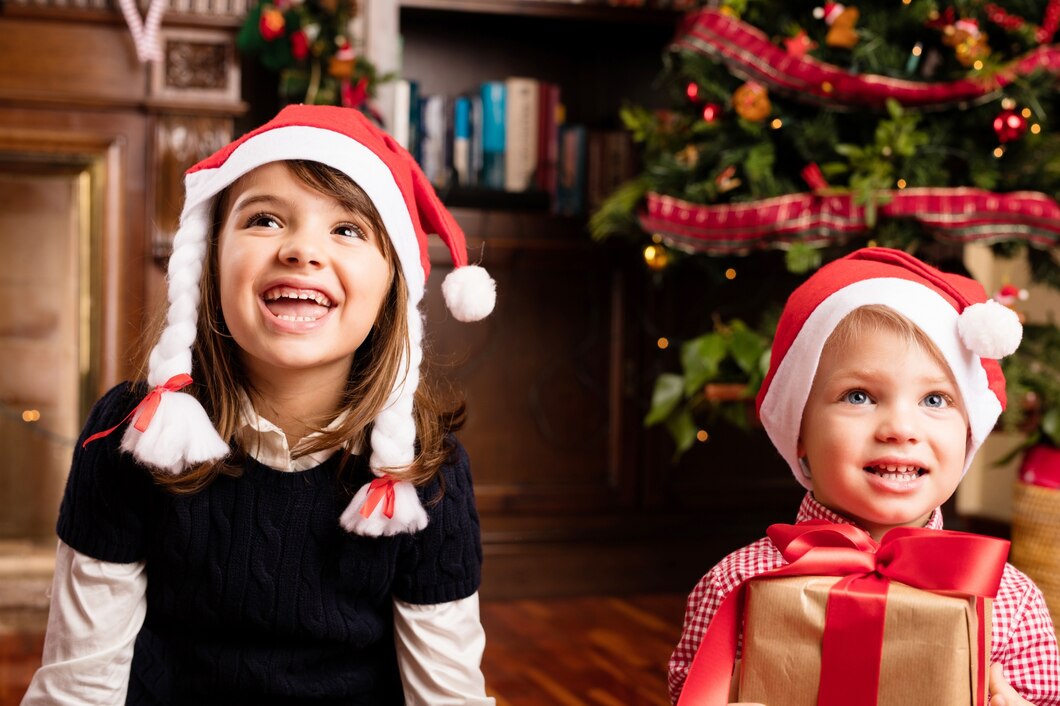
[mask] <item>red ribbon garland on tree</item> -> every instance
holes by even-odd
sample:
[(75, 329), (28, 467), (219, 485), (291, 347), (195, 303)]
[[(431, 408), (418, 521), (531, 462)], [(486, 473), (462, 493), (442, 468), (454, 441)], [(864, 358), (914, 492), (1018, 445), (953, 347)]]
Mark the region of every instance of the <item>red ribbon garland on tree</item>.
[(962, 79), (949, 82), (920, 82), (869, 74), (854, 74), (842, 68), (807, 57), (798, 58), (772, 43), (767, 36), (755, 27), (715, 10), (704, 10), (686, 17), (678, 31), (674, 46), (717, 58), (728, 66), (734, 75), (766, 84), (769, 89), (789, 93), (797, 99), (838, 108), (845, 106), (883, 108), (889, 97), (908, 107), (938, 107), (960, 103), (976, 103), (988, 100), (1003, 87), (1037, 70), (1060, 72), (1060, 47), (1042, 46), (1009, 63), (990, 80)]
[[(639, 214), (640, 226), (648, 232), (660, 235), (671, 246), (688, 251), (715, 255), (744, 254), (797, 241), (812, 245), (825, 245), (842, 242), (854, 236), (869, 233), (863, 206), (856, 203), (851, 193), (834, 194), (801, 192), (756, 201), (714, 205), (697, 204), (650, 191), (645, 207)], [(997, 193), (968, 187), (948, 188), (911, 188), (886, 192), (890, 200), (878, 207), (878, 219), (910, 219), (918, 222), (939, 240), (964, 243), (1021, 240), (1040, 248), (1056, 247), (1060, 242), (1060, 203), (1040, 192)], [(811, 167), (803, 176), (820, 185)]]
[[(754, 580), (797, 575), (844, 576), (829, 592), (822, 655), (818, 706), (874, 705), (877, 701), (887, 585), (892, 580), (924, 590), (976, 596), (979, 619), (977, 704), (985, 704), (988, 642), (984, 621), (985, 599), (996, 596), (1009, 550), (1008, 541), (965, 533), (902, 527), (887, 532), (879, 544), (858, 527), (815, 520), (792, 525), (776, 524), (766, 532), (789, 564), (757, 576)], [(677, 706), (724, 706), (728, 700), (747, 582), (728, 594), (709, 625), (686, 678)], [(832, 634), (836, 630), (857, 631), (853, 638)], [(851, 650), (850, 645), (859, 645), (861, 650)]]

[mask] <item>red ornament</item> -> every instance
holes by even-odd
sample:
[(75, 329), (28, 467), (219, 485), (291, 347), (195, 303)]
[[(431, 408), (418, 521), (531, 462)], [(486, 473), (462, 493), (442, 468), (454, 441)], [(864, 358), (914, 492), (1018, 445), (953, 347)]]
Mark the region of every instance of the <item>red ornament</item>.
[(784, 39), (783, 42), (788, 54), (797, 58), (802, 58), (810, 51), (814, 49), (818, 46), (809, 36), (804, 30), (800, 29), (796, 35)]
[(1021, 114), (1014, 110), (1010, 109), (1003, 109), (993, 121), (993, 126), (994, 130), (997, 135), (999, 142), (1005, 143), (1021, 138), (1026, 131), (1028, 126), (1027, 121)]
[(699, 98), (699, 89), (698, 85), (694, 82), (689, 82), (686, 88), (686, 95), (690, 101), (697, 102)]
[(707, 103), (703, 109), (702, 115), (704, 120), (709, 123), (712, 123), (717, 120), (721, 113), (721, 109), (719, 105), (714, 103)]
[(304, 31), (298, 30), (292, 34), (290, 38), (291, 48), (291, 53), (294, 59), (301, 61), (307, 57), (309, 52), (309, 44), (308, 39)]
[(259, 30), (263, 39), (267, 41), (272, 41), (284, 34), (285, 26), (285, 20), (283, 14), (273, 6), (266, 6), (261, 12), (259, 24)]

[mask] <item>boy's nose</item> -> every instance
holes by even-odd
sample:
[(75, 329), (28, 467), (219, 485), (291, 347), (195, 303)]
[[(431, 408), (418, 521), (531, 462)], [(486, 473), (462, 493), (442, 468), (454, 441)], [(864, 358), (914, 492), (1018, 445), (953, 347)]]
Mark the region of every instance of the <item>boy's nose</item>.
[(907, 409), (903, 406), (893, 406), (881, 409), (882, 415), (877, 430), (877, 438), (881, 441), (892, 443), (902, 443), (918, 441), (919, 435), (915, 422), (915, 416), (912, 410)]
[(278, 252), (279, 259), (289, 265), (305, 265), (315, 267), (321, 266), (322, 258), (319, 246), (308, 233), (291, 231), (287, 234)]

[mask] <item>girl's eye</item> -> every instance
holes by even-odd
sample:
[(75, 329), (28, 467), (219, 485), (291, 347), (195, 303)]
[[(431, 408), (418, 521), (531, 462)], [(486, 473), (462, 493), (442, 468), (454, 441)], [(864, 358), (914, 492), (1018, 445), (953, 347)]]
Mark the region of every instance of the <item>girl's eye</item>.
[(352, 224), (343, 224), (336, 227), (334, 232), (345, 237), (363, 239), (361, 240), (367, 239), (365, 233), (359, 226)]
[(860, 405), (866, 404), (871, 401), (867, 393), (861, 390), (852, 390), (845, 393), (843, 400), (849, 404)]
[(279, 228), (280, 226), (276, 218), (267, 213), (256, 213), (247, 220), (246, 227)]
[(930, 408), (944, 408), (949, 406), (951, 401), (947, 395), (940, 393), (930, 393), (923, 400), (924, 405)]

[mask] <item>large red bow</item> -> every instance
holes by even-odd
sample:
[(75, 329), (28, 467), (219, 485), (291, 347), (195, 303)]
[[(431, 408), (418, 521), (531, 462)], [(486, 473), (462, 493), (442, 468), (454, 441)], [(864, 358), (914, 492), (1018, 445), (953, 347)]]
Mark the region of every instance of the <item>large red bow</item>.
[[(965, 533), (913, 528), (897, 528), (888, 532), (879, 543), (855, 526), (816, 520), (792, 525), (772, 525), (767, 533), (789, 564), (756, 577), (763, 578), (798, 575), (844, 576), (830, 590), (826, 611), (826, 627), (822, 643), (821, 672), (818, 706), (876, 703), (887, 588), (891, 579), (924, 590), (976, 596), (980, 619), (978, 633), (980, 666), (977, 699), (985, 704), (985, 656), (989, 647), (983, 619), (984, 599), (996, 597), (1008, 552), (1009, 541)], [(728, 595), (710, 623), (687, 677), (677, 706), (722, 706), (727, 703), (745, 595), (746, 582)], [(867, 651), (853, 653), (843, 645), (863, 644)]]
[(108, 436), (122, 424), (139, 411), (141, 412), (134, 423), (134, 427), (141, 432), (146, 431), (158, 407), (163, 393), (177, 391), (188, 385), (193, 381), (190, 375), (182, 373), (173, 376), (164, 383), (151, 389), (144, 399), (117, 424), (109, 429), (91, 435), (82, 443), (82, 448), (92, 441)]
[(389, 519), (394, 517), (395, 496), (394, 485), (396, 481), (391, 478), (375, 478), (369, 485), (369, 490), (360, 512), (363, 517), (369, 518), (378, 504), (385, 499), (383, 514)]

